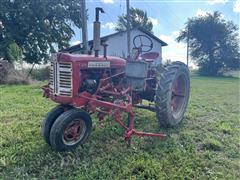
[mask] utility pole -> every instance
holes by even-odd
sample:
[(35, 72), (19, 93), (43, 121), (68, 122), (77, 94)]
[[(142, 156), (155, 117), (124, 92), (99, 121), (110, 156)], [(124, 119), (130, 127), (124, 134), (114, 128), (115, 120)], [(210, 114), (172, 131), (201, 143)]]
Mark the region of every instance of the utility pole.
[(126, 0), (127, 14), (127, 48), (128, 56), (130, 56), (131, 47), (130, 40), (131, 42), (130, 27), (130, 4), (129, 0)]
[(187, 67), (189, 67), (189, 26), (187, 29)]
[(88, 46), (88, 39), (87, 24), (86, 8), (86, 4), (85, 0), (80, 0), (81, 2), (81, 12), (82, 28), (82, 36), (83, 48), (84, 54), (87, 54), (88, 52), (87, 48)]

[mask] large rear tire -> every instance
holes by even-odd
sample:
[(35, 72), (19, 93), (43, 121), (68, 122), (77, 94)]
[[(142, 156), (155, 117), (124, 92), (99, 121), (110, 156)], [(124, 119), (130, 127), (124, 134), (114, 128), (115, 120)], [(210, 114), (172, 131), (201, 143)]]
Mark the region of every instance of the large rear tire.
[(70, 150), (76, 148), (78, 145), (83, 144), (90, 134), (91, 133), (92, 125), (92, 121), (90, 115), (86, 112), (82, 110), (76, 109), (72, 109), (70, 110), (65, 112), (58, 117), (54, 123), (51, 129), (50, 136), (50, 141), (52, 148), (58, 151)]
[(172, 127), (176, 125), (182, 121), (185, 112), (188, 104), (190, 89), (190, 84), (189, 71), (187, 67), (184, 63), (180, 62), (174, 62), (167, 66), (166, 66), (160, 76), (160, 82), (159, 82), (157, 87), (155, 100), (156, 112), (157, 119), (158, 119), (161, 127)]
[(50, 141), (49, 139), (50, 135), (50, 131), (52, 126), (55, 121), (63, 112), (72, 108), (71, 106), (65, 105), (59, 105), (55, 107), (51, 110), (50, 110), (45, 118), (42, 123), (42, 127), (41, 131), (44, 139), (46, 142), (46, 143), (50, 145)]

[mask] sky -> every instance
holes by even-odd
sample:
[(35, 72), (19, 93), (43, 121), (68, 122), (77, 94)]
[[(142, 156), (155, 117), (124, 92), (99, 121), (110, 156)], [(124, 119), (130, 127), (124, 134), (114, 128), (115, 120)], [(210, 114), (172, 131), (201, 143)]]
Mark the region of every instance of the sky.
[[(175, 40), (179, 33), (182, 28), (183, 30), (186, 20), (195, 16), (204, 16), (207, 12), (211, 13), (215, 11), (220, 11), (224, 19), (232, 21), (240, 27), (240, 0), (130, 0), (130, 6), (132, 7), (141, 9), (147, 12), (148, 16), (153, 24), (153, 32), (155, 36), (166, 42), (168, 46), (163, 47), (162, 52), (163, 60), (170, 59), (173, 61), (179, 61), (186, 62), (186, 43), (177, 43)], [(107, 35), (115, 32), (114, 28), (117, 22), (118, 16), (126, 13), (126, 0), (86, 0), (86, 7), (88, 10), (89, 19), (88, 17), (88, 38), (89, 40), (93, 39), (93, 23), (95, 16), (95, 7), (102, 7), (106, 13), (100, 15), (100, 20), (102, 23), (101, 36)], [(71, 41), (71, 45), (75, 45), (81, 41), (81, 30), (74, 27), (75, 35)]]

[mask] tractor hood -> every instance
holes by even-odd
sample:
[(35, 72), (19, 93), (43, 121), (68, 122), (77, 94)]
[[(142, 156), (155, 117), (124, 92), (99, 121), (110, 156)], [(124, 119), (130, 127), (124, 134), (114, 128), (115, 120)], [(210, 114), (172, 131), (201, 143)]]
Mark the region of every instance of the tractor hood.
[(76, 54), (62, 53), (58, 53), (55, 60), (53, 59), (51, 60), (56, 61), (56, 60), (59, 62), (70, 62), (75, 64), (81, 64), (81, 69), (90, 68), (120, 68), (125, 67), (126, 61), (127, 60), (122, 59), (122, 58), (110, 56), (104, 57), (102, 56), (96, 57), (92, 55), (82, 55)]

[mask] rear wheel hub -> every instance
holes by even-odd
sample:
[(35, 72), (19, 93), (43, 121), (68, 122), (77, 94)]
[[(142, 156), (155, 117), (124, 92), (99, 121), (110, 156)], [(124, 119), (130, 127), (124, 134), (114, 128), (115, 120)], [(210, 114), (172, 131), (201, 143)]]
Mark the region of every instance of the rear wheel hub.
[(183, 106), (186, 100), (185, 95), (186, 97), (186, 78), (184, 74), (179, 74), (181, 75), (178, 75), (173, 83), (172, 88), (172, 92), (170, 104), (173, 115), (174, 116), (178, 117), (180, 112), (181, 114), (183, 107)]

